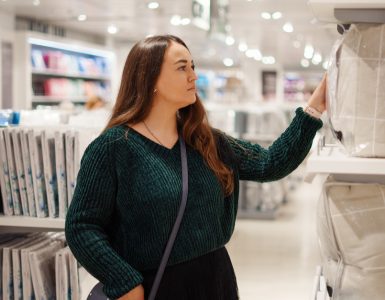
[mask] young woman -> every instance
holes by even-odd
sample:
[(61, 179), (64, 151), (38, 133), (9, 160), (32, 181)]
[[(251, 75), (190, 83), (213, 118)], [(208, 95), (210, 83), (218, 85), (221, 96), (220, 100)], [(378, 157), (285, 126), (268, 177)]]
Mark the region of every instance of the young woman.
[(182, 136), (187, 146), (189, 189), (186, 209), (156, 299), (201, 300), (229, 300), (238, 299), (237, 283), (233, 268), (225, 246), (233, 232), (237, 211), (239, 180), (269, 181), (281, 179), (297, 168), (309, 151), (316, 131), (323, 126), (319, 116), (325, 109), (325, 77), (313, 94), (306, 109), (298, 108), (295, 116), (289, 127), (267, 150), (256, 144), (236, 139), (210, 127), (204, 108), (196, 93), (194, 63), (190, 53), (184, 42), (175, 36), (166, 35), (147, 38), (137, 43), (129, 53), (124, 67), (120, 89), (111, 118), (104, 132), (89, 145), (83, 157), (74, 196), (68, 211), (66, 222), (66, 235), (69, 246), (81, 265), (104, 284), (104, 292), (110, 298), (118, 298), (124, 300), (142, 300), (147, 298), (179, 208), (182, 191), (181, 160), (178, 133)]

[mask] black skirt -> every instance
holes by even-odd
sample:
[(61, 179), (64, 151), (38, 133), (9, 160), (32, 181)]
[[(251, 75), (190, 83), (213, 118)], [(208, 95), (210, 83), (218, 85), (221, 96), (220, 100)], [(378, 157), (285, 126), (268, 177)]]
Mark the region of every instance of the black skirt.
[[(235, 300), (239, 299), (236, 279), (233, 267), (230, 258), (226, 249), (224, 247), (189, 261), (167, 267), (166, 268), (158, 289), (156, 300)], [(151, 289), (157, 270), (146, 271), (141, 272), (144, 277), (143, 285), (145, 293), (145, 299), (148, 299), (149, 293)]]

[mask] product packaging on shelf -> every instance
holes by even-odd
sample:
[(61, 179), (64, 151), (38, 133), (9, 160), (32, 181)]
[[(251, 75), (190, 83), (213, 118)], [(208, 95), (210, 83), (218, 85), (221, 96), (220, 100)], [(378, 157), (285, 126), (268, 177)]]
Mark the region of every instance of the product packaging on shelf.
[(383, 82), (385, 78), (385, 24), (353, 24), (350, 28), (334, 46), (330, 67), (328, 71), (328, 113), (331, 127), (335, 137), (339, 140), (350, 155), (362, 157), (385, 157), (385, 86)]
[(384, 299), (385, 291), (385, 220), (384, 216), (385, 208), (385, 186), (373, 183), (353, 183), (335, 182), (330, 177), (324, 186), (322, 195), (319, 202), (317, 222), (319, 239), (322, 257), (324, 274), (328, 285), (333, 292), (332, 300), (361, 300), (365, 299), (378, 300)]

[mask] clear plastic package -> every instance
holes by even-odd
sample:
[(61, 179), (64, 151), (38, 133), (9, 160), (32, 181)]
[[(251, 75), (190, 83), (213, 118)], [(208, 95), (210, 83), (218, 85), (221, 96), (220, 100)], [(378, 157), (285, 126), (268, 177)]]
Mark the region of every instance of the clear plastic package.
[(319, 202), (317, 224), (324, 274), (328, 285), (333, 291), (332, 300), (384, 300), (385, 291), (385, 186), (377, 184), (352, 183), (334, 182), (330, 179), (324, 185), (323, 193)]
[(337, 41), (333, 48), (328, 71), (328, 94), (327, 107), (330, 124), (334, 135), (341, 143), (350, 155), (362, 157), (385, 157), (385, 87), (383, 83), (385, 79), (385, 24), (352, 24), (348, 30), (344, 32), (341, 39)]

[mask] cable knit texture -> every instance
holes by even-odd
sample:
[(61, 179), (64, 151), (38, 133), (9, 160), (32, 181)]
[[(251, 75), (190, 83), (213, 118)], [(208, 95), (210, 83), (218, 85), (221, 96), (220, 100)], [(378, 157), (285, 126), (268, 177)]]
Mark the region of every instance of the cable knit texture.
[[(117, 126), (106, 131), (90, 144), (83, 155), (74, 196), (67, 214), (65, 230), (68, 243), (76, 258), (87, 270), (104, 284), (104, 291), (109, 298), (117, 298), (123, 295), (141, 283), (143, 279), (141, 271), (157, 268), (159, 264), (177, 214), (181, 197), (182, 185), (180, 149), (178, 141), (171, 149), (161, 146), (132, 129), (121, 126)], [(219, 146), (225, 144), (235, 159), (228, 163), (234, 172), (235, 188), (233, 194), (225, 198), (218, 180), (213, 172), (208, 168), (200, 154), (187, 145), (189, 180), (189, 191), (186, 210), (168, 264), (172, 265), (192, 259), (222, 247), (228, 242), (233, 232), (237, 212), (239, 180), (250, 180), (262, 182), (277, 180), (289, 174), (300, 164), (308, 153), (317, 130), (322, 127), (322, 121), (316, 119), (303, 112), (302, 108), (298, 108), (295, 116), (289, 127), (267, 150), (257, 145), (221, 134)]]

